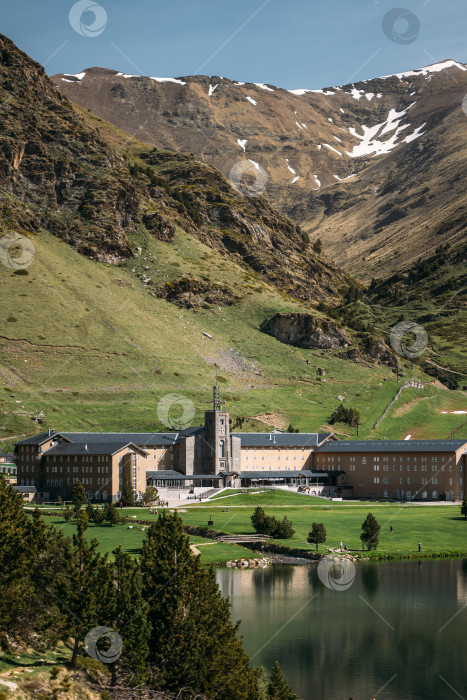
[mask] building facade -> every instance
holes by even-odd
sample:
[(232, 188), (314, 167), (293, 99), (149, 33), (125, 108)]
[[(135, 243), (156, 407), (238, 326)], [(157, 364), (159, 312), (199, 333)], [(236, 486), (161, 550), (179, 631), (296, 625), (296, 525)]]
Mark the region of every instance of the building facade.
[(187, 493), (228, 486), (241, 487), (269, 485), (300, 490), (316, 495), (347, 498), (363, 498), (387, 500), (460, 500), (464, 497), (467, 460), (467, 440), (340, 441), (331, 433), (285, 433), (278, 431), (267, 433), (230, 433), (229, 412), (223, 409), (217, 381), (213, 391), (213, 405), (205, 414), (204, 425), (175, 432), (151, 433), (80, 433), (48, 431), (17, 443), (15, 450), (18, 489), (34, 488), (49, 499), (70, 500), (74, 484), (79, 480), (84, 486), (89, 499), (119, 501), (123, 478), (130, 478), (137, 499), (148, 486)]

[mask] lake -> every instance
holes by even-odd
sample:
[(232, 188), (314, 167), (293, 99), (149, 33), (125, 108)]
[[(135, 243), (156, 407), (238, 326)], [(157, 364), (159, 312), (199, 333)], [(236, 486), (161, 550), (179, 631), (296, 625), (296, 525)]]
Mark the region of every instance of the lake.
[(242, 619), (240, 630), (253, 665), (269, 668), (278, 660), (288, 681), (302, 700), (371, 700), (447, 700), (467, 697), (467, 674), (463, 664), (467, 662), (467, 560), (413, 561), (349, 563), (344, 571), (330, 562), (308, 564), (303, 566), (274, 565), (265, 569), (217, 569), (216, 577), (223, 594), (231, 598), (233, 620)]

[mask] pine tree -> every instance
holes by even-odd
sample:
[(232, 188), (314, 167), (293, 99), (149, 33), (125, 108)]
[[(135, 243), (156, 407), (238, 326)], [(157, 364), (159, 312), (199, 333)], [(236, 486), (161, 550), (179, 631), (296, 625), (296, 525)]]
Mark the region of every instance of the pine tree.
[(155, 502), (158, 497), (158, 490), (153, 486), (148, 486), (144, 492), (143, 495), (143, 500), (144, 504), (148, 505)]
[(360, 538), (362, 541), (363, 548), (366, 543), (368, 550), (376, 550), (379, 543), (379, 535), (381, 527), (372, 514), (368, 513), (367, 517), (362, 525), (362, 533), (360, 534)]
[(117, 525), (123, 522), (124, 518), (119, 515), (118, 510), (115, 504), (111, 503), (106, 503), (102, 512), (102, 519), (107, 522), (109, 522), (111, 526)]
[(72, 494), (72, 503), (73, 501), (75, 511), (78, 512), (87, 501), (87, 497), (85, 489), (81, 481), (77, 480), (73, 487)]
[(110, 610), (109, 618), (111, 627), (120, 635), (123, 642), (122, 653), (116, 661), (111, 664), (112, 680), (112, 685), (116, 685), (118, 675), (124, 675), (126, 683), (133, 686), (145, 683), (148, 678), (148, 661), (150, 632), (151, 628), (147, 615), (148, 605), (143, 598), (143, 583), (139, 563), (119, 547), (114, 553), (115, 561), (112, 567), (112, 578), (115, 586), (106, 600)]
[(464, 517), (464, 519), (467, 519), (467, 501), (466, 497), (464, 497), (461, 508), (461, 513)]
[(125, 506), (134, 506), (135, 500), (135, 496), (131, 480), (129, 477), (123, 479), (122, 489), (121, 494), (121, 499)]
[(62, 631), (62, 638), (64, 642), (70, 637), (73, 641), (73, 649), (71, 661), (71, 667), (75, 666), (77, 657), (85, 637), (95, 627), (104, 625), (109, 621), (106, 612), (106, 601), (111, 593), (111, 567), (107, 566), (106, 558), (97, 552), (98, 541), (93, 539), (89, 544), (85, 537), (85, 532), (88, 520), (87, 514), (81, 510), (77, 517), (77, 533), (73, 538), (73, 544), (65, 540), (64, 560), (62, 569), (57, 574), (57, 580), (55, 586), (55, 597), (63, 616)]
[(27, 599), (33, 595), (33, 586), (30, 580), (30, 555), (27, 536), (28, 530), (28, 520), (23, 507), (23, 500), (5, 480), (3, 476), (0, 476), (0, 627), (0, 646), (9, 639), (20, 638), (29, 627)]
[(310, 543), (314, 543), (316, 546), (316, 551), (318, 551), (318, 545), (326, 542), (327, 535), (325, 527), (323, 523), (312, 522), (312, 530), (309, 532), (307, 540)]
[(141, 564), (144, 586), (144, 596), (149, 606), (148, 617), (152, 626), (150, 645), (150, 660), (154, 686), (161, 690), (175, 691), (182, 687), (190, 688), (192, 692), (238, 700), (255, 700), (259, 698), (258, 683), (259, 671), (250, 668), (248, 658), (237, 635), (238, 625), (232, 625), (230, 618), (230, 604), (222, 596), (216, 583), (213, 571), (203, 569), (198, 558), (193, 556), (179, 516), (164, 512), (149, 529), (142, 548)]
[(270, 681), (267, 690), (267, 697), (271, 700), (298, 700), (298, 697), (288, 685), (285, 679), (281, 668), (277, 660), (276, 661), (271, 673)]
[(266, 533), (267, 526), (266, 525), (267, 521), (267, 517), (263, 508), (259, 507), (256, 507), (251, 517), (251, 521), (254, 528), (257, 533), (264, 534)]

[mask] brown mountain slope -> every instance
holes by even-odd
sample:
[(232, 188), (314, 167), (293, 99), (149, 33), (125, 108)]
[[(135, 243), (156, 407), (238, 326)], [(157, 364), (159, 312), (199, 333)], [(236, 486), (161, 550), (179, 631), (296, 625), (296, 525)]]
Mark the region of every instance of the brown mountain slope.
[[(299, 90), (289, 91), (271, 86), (236, 83), (223, 78), (200, 76), (166, 80), (133, 76), (93, 67), (75, 76), (57, 75), (52, 80), (74, 101), (149, 144), (188, 151), (219, 168), (227, 177), (238, 160), (258, 164), (268, 173), (265, 194), (314, 236), (322, 238), (327, 254), (363, 279), (405, 268), (441, 243), (456, 242), (462, 235), (461, 222), (467, 208), (462, 184), (463, 160), (460, 146), (465, 140), (467, 121), (461, 105), (467, 89), (467, 68), (451, 60), (416, 71), (319, 91)], [(410, 246), (406, 244), (410, 230)]]
[(264, 198), (244, 196), (232, 187), (215, 168), (198, 162), (191, 156), (153, 152), (143, 146), (130, 163), (109, 146), (103, 138), (81, 118), (68, 100), (46, 76), (43, 69), (15, 47), (9, 39), (0, 36), (0, 98), (2, 106), (0, 117), (0, 233), (20, 232), (27, 233), (47, 229), (93, 259), (116, 262), (132, 256), (131, 238), (142, 226), (159, 239), (171, 241), (178, 227), (260, 274), (285, 292), (304, 300), (317, 300), (337, 297), (339, 288), (345, 289), (348, 281), (338, 268), (313, 253), (298, 226), (278, 213)]

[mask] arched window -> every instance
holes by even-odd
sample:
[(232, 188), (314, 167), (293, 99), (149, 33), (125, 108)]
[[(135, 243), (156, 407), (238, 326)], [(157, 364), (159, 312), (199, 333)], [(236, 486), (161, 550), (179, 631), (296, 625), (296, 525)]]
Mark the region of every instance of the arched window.
[(411, 490), (407, 490), (406, 495), (407, 500), (410, 500), (412, 496)]
[(389, 493), (388, 490), (385, 490), (383, 494), (384, 499), (385, 498), (388, 498), (389, 497)]
[(438, 494), (437, 491), (433, 491), (432, 494), (432, 499), (435, 500), (438, 498)]
[(421, 497), (423, 498), (421, 499), (427, 499), (428, 497), (427, 491), (422, 491)]
[(219, 447), (219, 456), (222, 458), (226, 457), (225, 456), (225, 445), (224, 440), (220, 440)]

